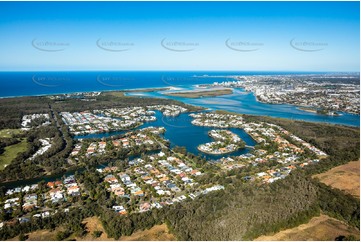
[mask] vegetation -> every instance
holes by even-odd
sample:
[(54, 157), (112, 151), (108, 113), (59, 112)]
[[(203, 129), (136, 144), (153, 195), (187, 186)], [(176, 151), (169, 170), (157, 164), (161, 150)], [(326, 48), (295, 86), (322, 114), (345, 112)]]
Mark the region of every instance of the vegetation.
[(4, 130), (0, 130), (0, 138), (11, 138), (17, 135), (18, 134), (22, 133), (22, 130), (18, 129), (2, 129)]
[(0, 170), (2, 170), (8, 165), (20, 154), (26, 151), (28, 146), (28, 143), (26, 139), (24, 138), (19, 142), (15, 142), (17, 143), (8, 146), (7, 144), (5, 148), (4, 147), (4, 151), (0, 156)]
[(283, 119), (267, 117), (244, 115), (245, 119), (248, 121), (260, 121), (273, 123), (279, 125), (290, 132), (294, 134), (325, 152), (329, 155), (328, 157), (317, 164), (309, 166), (305, 169), (309, 175), (318, 174), (337, 166), (348, 163), (349, 161), (358, 160), (360, 156), (360, 132), (359, 128), (336, 125), (315, 123)]
[(27, 114), (40, 113), (47, 113), (49, 110), (48, 103), (48, 99), (44, 97), (19, 97), (15, 98), (4, 98), (0, 100), (0, 113), (2, 114), (0, 117), (0, 129), (16, 129), (21, 128), (21, 120), (23, 116)]
[(359, 200), (351, 195), (345, 193), (338, 189), (332, 188), (320, 182), (314, 181), (314, 184), (318, 186), (319, 198), (319, 204), (321, 209), (327, 214), (338, 219), (342, 220), (351, 225), (355, 227), (360, 228), (360, 209)]
[(102, 234), (104, 232), (101, 231), (95, 230), (97, 231), (94, 231), (92, 235), (94, 236), (92, 237), (99, 238)]
[[(301, 170), (294, 171), (289, 178), (274, 183), (267, 188), (255, 187), (241, 195), (239, 189), (245, 189), (245, 184), (239, 184), (239, 180), (235, 180), (237, 176), (230, 181), (218, 175), (219, 182), (225, 181), (230, 187), (234, 186), (234, 190), (227, 196), (228, 187), (223, 193), (220, 200), (214, 199), (212, 194), (196, 206), (194, 210), (188, 208), (184, 209), (179, 208), (172, 221), (172, 216), (167, 216), (169, 224), (179, 239), (186, 240), (213, 240), (217, 239), (226, 240), (252, 239), (260, 235), (274, 232), (306, 222), (322, 210), (328, 214), (359, 228), (360, 224), (359, 215), (359, 200), (340, 191), (326, 186), (310, 178), (310, 175), (315, 174), (358, 158), (359, 154), (359, 130), (355, 128), (344, 127), (340, 126), (293, 121), (263, 117), (254, 117), (246, 116), (248, 120), (264, 121), (278, 124), (296, 135), (320, 148), (328, 153), (329, 157), (321, 162)], [(292, 198), (297, 197), (297, 201), (301, 200), (302, 193), (307, 197), (303, 198), (311, 204), (298, 204), (297, 208), (287, 209), (283, 207), (292, 204)], [(270, 194), (262, 193), (263, 189), (270, 189)], [(249, 204), (243, 202), (247, 196), (250, 200)], [(280, 193), (285, 196), (277, 202)], [(213, 202), (213, 206), (207, 207), (207, 203)], [(217, 176), (212, 176), (207, 179), (217, 179)], [(178, 206), (186, 206), (193, 203), (186, 203)], [(236, 211), (237, 206), (242, 208), (240, 212)], [(238, 204), (232, 207), (232, 200)], [(288, 218), (287, 213), (293, 213)], [(278, 218), (277, 213), (283, 214)], [(301, 192), (309, 188), (307, 192)], [(244, 224), (246, 220), (249, 224)]]
[(184, 240), (249, 240), (256, 237), (261, 234), (274, 231), (303, 222), (319, 213), (317, 206), (317, 200), (316, 191), (309, 181), (291, 175), (289, 178), (271, 185), (259, 187), (252, 184), (244, 184), (239, 180), (234, 178), (227, 188), (223, 191), (213, 193), (199, 199), (183, 204), (177, 205), (176, 209), (171, 210), (167, 216), (168, 222), (179, 239)]
[(79, 111), (99, 109), (114, 108), (122, 108), (134, 106), (138, 106), (142, 107), (150, 105), (177, 105), (185, 107), (193, 111), (201, 110), (201, 108), (187, 105), (178, 101), (166, 99), (157, 98), (135, 97), (129, 96), (115, 95), (116, 92), (103, 92), (100, 96), (96, 97), (96, 101), (83, 102), (79, 99), (67, 99), (63, 101), (58, 101), (53, 103), (54, 110), (61, 111), (75, 112)]
[(0, 99), (0, 113), (2, 114), (0, 118), (0, 129), (16, 129), (21, 127), (21, 120), (24, 115), (38, 113), (49, 113), (49, 105), (51, 105), (56, 113), (63, 111), (72, 112), (96, 109), (115, 108), (122, 108), (132, 106), (163, 105), (167, 104), (172, 105), (172, 104), (186, 107), (192, 111), (200, 110), (203, 108), (187, 105), (174, 100), (155, 98), (134, 97), (128, 96), (124, 96), (123, 92), (114, 92), (104, 92), (100, 95), (96, 97), (96, 101), (83, 101), (78, 98), (51, 99), (45, 96), (33, 97), (26, 97), (8, 98)]
[[(63, 133), (58, 129), (54, 122), (54, 124), (33, 129), (19, 136), (28, 144), (26, 149), (23, 153), (18, 153), (16, 157), (12, 159), (12, 161), (0, 174), (0, 181), (20, 180), (42, 176), (47, 173), (55, 173), (63, 171), (68, 165), (65, 159), (71, 151), (72, 147), (72, 138), (68, 134), (66, 136), (67, 130), (64, 124), (62, 128)], [(49, 150), (42, 155), (37, 156), (30, 160), (29, 158), (33, 156), (38, 149), (42, 146), (39, 139), (52, 138), (52, 145)], [(64, 142), (64, 136), (67, 137), (68, 143)], [(6, 147), (11, 148), (12, 146)]]
[(360, 237), (360, 233), (357, 229), (346, 224), (345, 223), (334, 218), (332, 218), (324, 214), (313, 218), (307, 223), (301, 225), (290, 229), (283, 230), (277, 233), (259, 237), (254, 240), (259, 241), (332, 241), (347, 237), (349, 238), (353, 238), (353, 241), (357, 241)]
[(357, 238), (353, 235), (348, 235), (346, 236), (342, 235), (335, 238), (336, 241), (357, 241)]
[(25, 241), (27, 238), (27, 236), (22, 233), (19, 235), (19, 240), (21, 241)]
[(349, 163), (335, 167), (325, 172), (312, 176), (314, 178), (319, 179), (319, 181), (325, 184), (334, 188), (337, 188), (347, 193), (359, 198), (360, 196), (360, 161), (351, 161)]
[(57, 234), (57, 239), (64, 239), (72, 233), (80, 234), (80, 235), (85, 233), (84, 224), (82, 224), (82, 220), (87, 217), (93, 216), (93, 214), (91, 206), (86, 205), (79, 209), (73, 209), (66, 213), (64, 212), (59, 212), (50, 217), (42, 218), (43, 219), (36, 218), (32, 218), (29, 222), (19, 223), (16, 219), (12, 226), (4, 226), (0, 233), (0, 239), (4, 240), (15, 237), (20, 234), (25, 234), (35, 230), (44, 229), (48, 229), (53, 230), (57, 227), (61, 225), (64, 229), (61, 233)]

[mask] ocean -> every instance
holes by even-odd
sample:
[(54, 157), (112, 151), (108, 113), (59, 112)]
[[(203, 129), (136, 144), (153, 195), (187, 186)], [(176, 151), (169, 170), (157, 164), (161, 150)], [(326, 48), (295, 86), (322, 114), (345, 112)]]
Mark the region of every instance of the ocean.
[[(303, 74), (328, 74), (319, 72), (247, 72), (225, 71), (80, 71), (75, 71), (71, 72), (0, 72), (0, 97), (30, 96), (82, 92), (152, 88), (167, 87), (171, 86), (187, 90), (192, 88), (194, 84), (206, 84), (234, 80), (228, 76), (241, 75), (280, 75)], [(260, 115), (309, 121), (316, 122), (322, 122), (360, 127), (360, 116), (352, 114), (344, 113), (340, 116), (330, 116), (315, 114), (300, 110), (295, 105), (280, 104), (282, 105), (265, 104), (257, 101), (252, 93), (245, 92), (240, 88), (235, 90), (234, 94), (210, 98), (191, 99), (187, 98), (173, 97), (166, 96), (161, 92), (130, 93), (127, 95), (135, 95), (166, 98), (170, 98), (190, 104), (202, 106), (211, 110), (219, 110), (221, 109), (245, 114)]]
[[(36, 72), (0, 72), (0, 96), (5, 97), (54, 94), (66, 93), (145, 88), (166, 87), (171, 86), (186, 90), (191, 90), (195, 84), (204, 84), (223, 81), (232, 79), (223, 76), (242, 75), (271, 75), (294, 74), (307, 74), (305, 73), (263, 72), (159, 72)], [(260, 115), (318, 122), (355, 126), (359, 127), (360, 116), (346, 113), (336, 117), (315, 114), (299, 110), (295, 105), (277, 104), (277, 105), (261, 103), (257, 101), (253, 93), (247, 92), (240, 88), (235, 88), (233, 94), (216, 97), (195, 99), (166, 96), (163, 91), (149, 92), (132, 92), (126, 94), (132, 96), (143, 96), (175, 99), (189, 104), (202, 106), (210, 110), (226, 110), (245, 114)], [(192, 119), (186, 114), (182, 114), (176, 117), (168, 118), (162, 116), (160, 112), (156, 112), (157, 121), (143, 124), (140, 128), (151, 126), (165, 126), (167, 131), (163, 136), (170, 141), (171, 147), (178, 146), (185, 146), (189, 152), (203, 156), (209, 160), (218, 158), (223, 155), (210, 155), (197, 151), (197, 145), (212, 141), (207, 132), (212, 128), (195, 126), (190, 123)], [(42, 180), (53, 181), (60, 178), (64, 175), (72, 175), (76, 171), (70, 170), (65, 173), (57, 174), (52, 176), (12, 182), (1, 184), (10, 188), (36, 183)], [(231, 131), (237, 134), (250, 146), (255, 146), (255, 142), (244, 130), (231, 128)], [(124, 133), (124, 131), (116, 131), (114, 132), (73, 137), (76, 138), (101, 138)], [(249, 152), (249, 148), (245, 148), (224, 156), (245, 154)], [(318, 73), (306, 73), (308, 74), (318, 74)], [(106, 165), (102, 163), (99, 167)]]
[[(75, 71), (73, 72), (0, 72), (0, 97), (6, 97), (27, 96), (53, 94), (96, 91), (117, 90), (174, 86), (184, 86), (196, 84), (201, 84), (212, 83), (215, 81), (223, 81), (227, 79), (223, 77), (216, 78), (215, 76), (248, 75), (266, 75), (299, 74), (306, 74), (303, 72), (232, 72), (198, 71), (106, 71)], [(309, 73), (313, 75), (318, 73)]]

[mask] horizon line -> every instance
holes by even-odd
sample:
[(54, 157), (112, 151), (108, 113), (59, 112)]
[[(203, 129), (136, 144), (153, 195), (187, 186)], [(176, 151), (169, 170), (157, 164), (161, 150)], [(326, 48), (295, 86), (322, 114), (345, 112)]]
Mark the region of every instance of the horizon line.
[(360, 73), (360, 70), (355, 71), (333, 70), (332, 71), (328, 70), (312, 71), (314, 70), (201, 70), (203, 69), (195, 70), (189, 70), (185, 69), (179, 70), (156, 70), (152, 69), (126, 70), (119, 70), (97, 69), (93, 70), (95, 69), (90, 70), (86, 69), (80, 69), (76, 70), (0, 70), (0, 72), (96, 72), (100, 71), (105, 72), (303, 72), (307, 73), (311, 72), (316, 73)]

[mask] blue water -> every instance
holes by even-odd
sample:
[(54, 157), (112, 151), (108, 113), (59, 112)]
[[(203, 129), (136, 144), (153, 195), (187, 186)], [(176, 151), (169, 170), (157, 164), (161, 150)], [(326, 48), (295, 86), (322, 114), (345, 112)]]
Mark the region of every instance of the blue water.
[[(243, 148), (231, 153), (220, 155), (214, 155), (202, 153), (197, 149), (198, 145), (209, 142), (214, 141), (213, 139), (208, 136), (208, 131), (214, 128), (195, 126), (191, 124), (192, 119), (187, 112), (176, 117), (165, 117), (159, 111), (155, 111), (156, 121), (144, 123), (142, 126), (135, 128), (138, 129), (153, 126), (162, 126), (166, 128), (166, 133), (162, 136), (170, 141), (170, 147), (178, 146), (182, 146), (186, 147), (187, 151), (195, 154), (200, 155), (208, 160), (215, 160), (222, 157), (234, 156), (248, 153), (251, 148)], [(11, 188), (33, 184), (40, 182), (41, 180), (50, 181), (54, 181), (62, 178), (63, 175), (67, 176), (72, 175), (76, 172), (73, 169), (64, 173), (54, 175), (45, 177), (4, 183), (0, 183), (1, 186), (5, 186), (7, 188)], [(91, 138), (100, 139), (123, 134), (130, 131), (116, 131), (105, 133), (83, 135), (75, 136), (74, 139), (84, 139)], [(247, 145), (252, 146), (256, 145), (256, 143), (244, 130), (235, 128), (230, 128), (228, 129), (240, 136), (245, 141)], [(104, 168), (108, 164), (100, 164), (97, 168)], [(77, 169), (78, 173), (82, 171), (86, 168)], [(133, 159), (139, 156), (135, 156), (128, 159)], [(148, 154), (155, 153), (151, 151)]]
[[(330, 116), (307, 112), (300, 110), (294, 105), (282, 104), (267, 104), (258, 102), (252, 92), (247, 92), (241, 88), (235, 88), (233, 94), (207, 98), (190, 98), (176, 97), (164, 95), (165, 91), (151, 92), (144, 92), (126, 93), (130, 96), (143, 96), (174, 99), (192, 105), (204, 107), (210, 110), (225, 110), (238, 113), (253, 115), (270, 116), (274, 117), (308, 121), (315, 122), (321, 122), (344, 125), (360, 127), (360, 116), (358, 115), (340, 112), (341, 116)], [(191, 88), (184, 88), (184, 90), (194, 89), (190, 87)]]
[[(306, 74), (303, 72), (237, 72), (193, 71), (111, 71), (85, 71), (81, 72), (75, 71), (73, 72), (0, 72), (0, 97), (8, 97), (53, 94), (96, 91), (115, 90), (156, 87), (175, 86), (183, 86), (202, 83), (211, 83), (215, 81), (222, 81), (226, 78), (219, 78), (193, 77), (206, 75), (213, 76), (238, 75), (267, 75), (290, 74)], [(309, 73), (313, 75), (318, 73)]]
[[(213, 76), (248, 75), (272, 75), (295, 74), (324, 74), (326, 73), (292, 72), (237, 72), (187, 71), (143, 71), (103, 72), (89, 71), (87, 72), (0, 72), (0, 97), (22, 96), (97, 91), (112, 90), (119, 90), (141, 88), (166, 87), (170, 86), (188, 89), (197, 84), (204, 84), (229, 80), (229, 78), (221, 77), (209, 77)], [(258, 103), (252, 93), (246, 93), (241, 89), (236, 89), (235, 94), (211, 98), (192, 99), (175, 97), (169, 97), (162, 95), (162, 92), (146, 93), (133, 93), (128, 95), (138, 95), (170, 98), (182, 101), (189, 104), (197, 105), (214, 110), (222, 109), (240, 113), (258, 115), (265, 115), (276, 117), (303, 120), (317, 122), (323, 122), (360, 127), (360, 116), (351, 114), (344, 113), (337, 117), (320, 115), (299, 110), (294, 105), (277, 105)]]
[[(161, 126), (166, 128), (166, 131), (164, 135), (164, 138), (169, 140), (172, 148), (175, 146), (182, 146), (186, 147), (187, 151), (195, 154), (200, 155), (210, 160), (219, 158), (225, 156), (235, 155), (239, 155), (244, 154), (249, 152), (249, 148), (244, 148), (226, 155), (216, 155), (206, 154), (201, 152), (197, 149), (198, 145), (213, 141), (215, 140), (208, 136), (208, 131), (215, 128), (196, 126), (192, 125), (191, 122), (194, 118), (190, 117), (187, 112), (176, 117), (166, 117), (162, 115), (159, 111), (156, 111), (157, 120), (153, 122), (148, 122), (137, 128), (138, 129), (151, 126)], [(115, 131), (107, 133), (91, 134), (85, 135), (77, 136), (73, 137), (77, 139), (86, 138), (98, 138), (109, 137), (117, 135), (123, 134), (130, 131)], [(256, 143), (246, 132), (241, 129), (234, 128), (230, 128), (230, 130), (238, 135), (245, 141), (247, 145), (254, 146)]]
[[(193, 89), (195, 84), (205, 84), (230, 80), (224, 77), (208, 77), (203, 75), (215, 76), (244, 75), (271, 75), (294, 74), (319, 74), (317, 73), (291, 72), (213, 72), (207, 71), (191, 72), (157, 72), (152, 72), (0, 72), (0, 97), (40, 95), (81, 92), (143, 88), (166, 87), (172, 86), (186, 90)], [(303, 111), (292, 105), (274, 105), (257, 102), (253, 94), (239, 88), (232, 94), (218, 97), (193, 99), (186, 98), (165, 96), (163, 91), (143, 93), (130, 93), (126, 95), (169, 98), (181, 101), (185, 103), (204, 107), (210, 110), (226, 110), (246, 114), (261, 115), (318, 122), (323, 122), (360, 127), (360, 116), (344, 113), (340, 116), (336, 117), (320, 115)], [(202, 155), (209, 159), (215, 159), (221, 156), (207, 155), (197, 150), (197, 145), (212, 141), (207, 132), (213, 128), (194, 126), (190, 124), (192, 118), (185, 114), (175, 117), (164, 117), (156, 111), (157, 121), (146, 123), (139, 128), (151, 126), (164, 126), (167, 130), (163, 137), (171, 141), (171, 147), (178, 146), (185, 146), (189, 152)], [(64, 174), (42, 178), (32, 179), (25, 181), (18, 181), (2, 184), (9, 188), (38, 182), (43, 179), (48, 180), (58, 179)], [(231, 131), (237, 134), (250, 146), (255, 146), (255, 141), (242, 130), (232, 128)], [(94, 134), (83, 136), (78, 136), (75, 138), (95, 138), (108, 137), (124, 133), (126, 131), (118, 131), (101, 134)], [(243, 148), (226, 156), (244, 154), (249, 152), (249, 148)], [(74, 171), (67, 171), (66, 175), (74, 174)]]

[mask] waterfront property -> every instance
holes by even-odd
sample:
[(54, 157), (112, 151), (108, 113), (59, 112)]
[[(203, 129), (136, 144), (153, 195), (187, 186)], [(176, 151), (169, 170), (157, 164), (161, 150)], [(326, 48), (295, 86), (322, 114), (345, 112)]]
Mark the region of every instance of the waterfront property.
[(304, 111), (309, 111), (321, 114), (334, 116), (336, 111), (360, 114), (360, 87), (358, 77), (354, 75), (336, 74), (334, 79), (327, 76), (317, 75), (287, 75), (265, 76), (235, 76), (233, 81), (216, 82), (208, 86), (217, 87), (240, 87), (246, 90), (254, 93), (258, 101), (266, 103), (271, 103), (275, 104), (286, 103), (303, 107)]
[(75, 135), (88, 134), (103, 133), (120, 130), (129, 130), (140, 126), (144, 124), (144, 122), (152, 122), (156, 121), (155, 113), (153, 110), (160, 110), (164, 116), (176, 116), (187, 111), (187, 109), (176, 105), (155, 105), (153, 106), (147, 106), (147, 108), (139, 107), (116, 108), (100, 110), (96, 110), (70, 113), (65, 111), (61, 113), (63, 122), (68, 126), (71, 133)]
[(212, 154), (224, 154), (233, 152), (240, 148), (244, 148), (244, 142), (242, 141), (241, 140), (239, 136), (235, 134), (228, 130), (212, 130), (207, 134), (211, 137), (217, 141), (202, 144), (197, 147), (201, 151), (205, 153)]
[[(141, 213), (153, 209), (157, 209), (200, 196), (224, 188), (218, 184), (208, 183), (199, 183), (201, 177), (209, 171), (205, 166), (200, 165), (172, 148), (164, 145), (166, 142), (162, 136), (166, 131), (164, 127), (147, 127), (125, 133), (119, 137), (114, 137), (89, 141), (84, 138), (75, 144), (69, 159), (87, 159), (92, 156), (102, 156), (115, 150), (128, 149), (142, 147), (143, 151), (149, 147), (162, 150), (152, 154), (147, 154), (143, 152), (141, 156), (122, 161), (124, 165), (120, 166), (97, 167), (97, 171), (101, 178), (101, 183), (95, 186), (105, 187), (107, 193), (118, 201), (110, 208), (121, 216), (126, 216), (132, 213)], [(228, 171), (235, 169), (252, 168), (264, 163), (263, 169), (252, 172), (242, 178), (245, 182), (266, 183), (272, 183), (285, 178), (295, 169), (301, 169), (306, 166), (321, 162), (323, 158), (328, 157), (326, 153), (279, 126), (271, 123), (261, 122), (246, 122), (241, 115), (202, 112), (188, 114), (192, 119), (192, 125), (211, 126), (218, 129), (208, 130), (208, 136), (214, 139), (217, 145), (223, 145), (224, 149), (210, 145), (209, 152), (220, 152), (221, 157), (211, 164), (217, 169)], [(72, 175), (47, 183), (47, 189), (39, 194), (39, 188), (37, 184), (29, 185), (8, 190), (2, 204), (3, 208), (10, 213), (12, 217), (23, 221), (32, 217), (42, 218), (54, 215), (66, 202), (69, 206), (66, 210), (75, 209), (79, 206), (77, 202), (79, 197), (89, 195), (85, 185), (77, 181), (76, 177)], [(242, 129), (257, 142), (257, 146), (240, 155), (224, 155), (228, 149), (232, 151), (237, 148), (242, 141), (238, 135), (228, 129)], [(16, 216), (20, 210), (24, 214), (20, 217)]]

